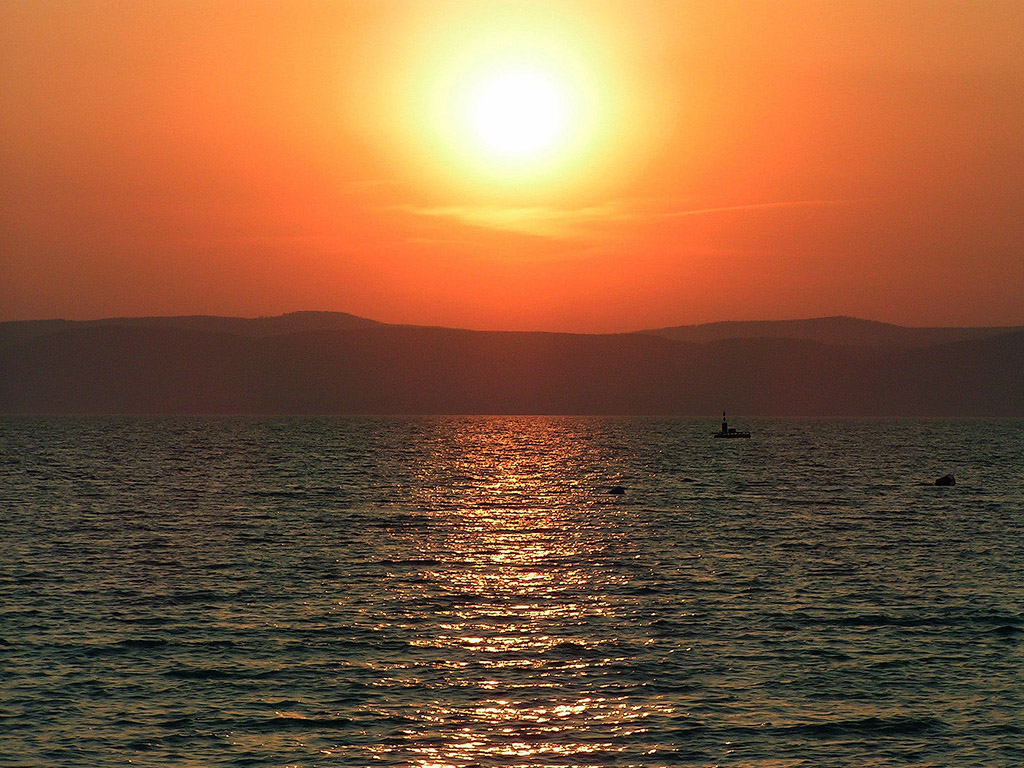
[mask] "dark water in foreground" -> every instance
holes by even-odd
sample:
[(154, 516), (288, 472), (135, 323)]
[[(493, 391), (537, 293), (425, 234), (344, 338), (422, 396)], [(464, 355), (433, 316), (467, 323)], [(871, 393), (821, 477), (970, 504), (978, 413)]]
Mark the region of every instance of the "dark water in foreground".
[[(714, 422), (565, 418), (431, 419), (13, 419), (0, 422), (0, 766), (746, 766), (1019, 766), (1024, 764), (1024, 421), (759, 422), (751, 440), (713, 440)], [(958, 475), (952, 489), (931, 484), (946, 471)]]

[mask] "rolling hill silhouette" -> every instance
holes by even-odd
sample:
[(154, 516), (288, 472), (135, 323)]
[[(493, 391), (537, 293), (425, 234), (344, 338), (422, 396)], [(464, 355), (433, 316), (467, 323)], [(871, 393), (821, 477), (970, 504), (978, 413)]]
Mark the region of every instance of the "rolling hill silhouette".
[(907, 328), (848, 318), (756, 323), (726, 323), (607, 335), (530, 332), (491, 332), (385, 324), (341, 313), (310, 312), (255, 319), (206, 317), (126, 318), (92, 321), (28, 321), (0, 323), (0, 413), (115, 413), (596, 414), (709, 416), (725, 409), (748, 416), (815, 417), (862, 416), (1024, 416), (1024, 328)]

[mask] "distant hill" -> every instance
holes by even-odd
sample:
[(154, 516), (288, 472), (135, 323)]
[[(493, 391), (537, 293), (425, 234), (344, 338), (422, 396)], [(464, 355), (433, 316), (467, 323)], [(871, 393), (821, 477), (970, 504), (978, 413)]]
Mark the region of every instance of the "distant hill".
[(703, 343), (740, 338), (779, 338), (800, 339), (832, 345), (880, 349), (887, 348), (907, 349), (960, 341), (988, 338), (1024, 328), (1002, 327), (906, 327), (842, 316), (815, 319), (775, 321), (731, 321), (653, 329), (640, 332), (680, 341)]
[(0, 322), (0, 347), (7, 345), (77, 328), (130, 327), (172, 328), (257, 337), (315, 330), (345, 330), (355, 328), (381, 327), (386, 324), (345, 313), (307, 311), (290, 313), (278, 316), (253, 318), (244, 318), (209, 316), (174, 316), (160, 317), (114, 318), (86, 321), (51, 320)]
[[(390, 414), (497, 413), (715, 415), (725, 408), (738, 416), (1024, 416), (1024, 329), (910, 329), (843, 318), (763, 324), (715, 324), (715, 333), (728, 326), (735, 333), (703, 341), (681, 340), (664, 331), (604, 335), (527, 332), (487, 332), (384, 324), (338, 313), (299, 313), (260, 319), (194, 317), (0, 323), (0, 413), (311, 413)], [(942, 343), (904, 342), (918, 330), (942, 330)], [(882, 326), (875, 343), (852, 343), (875, 325)]]

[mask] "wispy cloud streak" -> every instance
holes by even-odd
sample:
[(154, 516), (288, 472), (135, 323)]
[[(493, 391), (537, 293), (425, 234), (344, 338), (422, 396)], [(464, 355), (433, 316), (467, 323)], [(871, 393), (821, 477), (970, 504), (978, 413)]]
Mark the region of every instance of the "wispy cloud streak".
[(834, 200), (809, 200), (787, 201), (757, 203), (699, 208), (662, 212), (652, 216), (663, 218), (676, 218), (721, 213), (792, 208), (808, 208), (838, 206), (851, 203), (857, 201), (836, 199)]
[(623, 222), (638, 222), (706, 215), (737, 213), (766, 210), (838, 206), (853, 202), (848, 200), (811, 200), (781, 201), (694, 208), (679, 208), (667, 205), (672, 201), (658, 200), (635, 200), (631, 201), (613, 201), (600, 205), (575, 208), (562, 208), (542, 206), (523, 207), (473, 206), (468, 205), (423, 207), (404, 205), (395, 209), (417, 216), (454, 220), (472, 226), (552, 239), (580, 239), (593, 235), (601, 226)]
[(558, 239), (569, 239), (585, 236), (589, 227), (598, 222), (621, 218), (621, 214), (612, 204), (571, 209), (547, 207), (453, 206), (421, 207), (401, 206), (400, 210), (419, 216), (456, 220), (472, 226), (499, 230), (540, 237)]

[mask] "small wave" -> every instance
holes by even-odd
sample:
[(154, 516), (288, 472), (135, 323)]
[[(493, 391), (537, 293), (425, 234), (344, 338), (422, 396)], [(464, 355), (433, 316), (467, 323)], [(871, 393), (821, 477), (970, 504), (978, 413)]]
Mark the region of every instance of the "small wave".
[(687, 719), (683, 724), (671, 729), (670, 733), (676, 739), (682, 740), (695, 734), (709, 730), (709, 726), (698, 720)]
[(603, 657), (607, 654), (607, 650), (599, 647), (579, 642), (566, 640), (558, 643), (545, 651), (540, 655), (558, 658), (588, 658)]
[(971, 611), (952, 611), (935, 614), (914, 615), (910, 614), (867, 613), (829, 619), (807, 619), (808, 624), (834, 624), (847, 627), (915, 627), (928, 626), (943, 627), (989, 625), (992, 632), (1000, 634), (1012, 634), (1021, 630), (1021, 618), (1003, 613), (979, 613)]
[(238, 675), (224, 670), (209, 668), (176, 668), (164, 672), (164, 676), (172, 679), (189, 680), (203, 680), (236, 679)]
[(946, 724), (937, 718), (891, 717), (868, 717), (817, 723), (811, 723), (780, 727), (780, 731), (822, 738), (845, 736), (912, 736), (938, 732), (946, 729)]
[(169, 641), (163, 638), (133, 638), (120, 641), (118, 646), (128, 649), (146, 649), (163, 647), (168, 645)]
[(424, 528), (430, 525), (429, 520), (418, 516), (410, 515), (389, 515), (377, 520), (366, 522), (367, 527), (389, 529)]
[(125, 747), (130, 750), (137, 752), (146, 752), (161, 748), (158, 743), (144, 739), (139, 739), (126, 742)]
[(189, 729), (195, 726), (193, 718), (186, 716), (179, 716), (177, 717), (172, 717), (162, 720), (157, 723), (160, 728), (172, 730)]
[(374, 564), (381, 565), (406, 565), (429, 566), (438, 566), (444, 564), (442, 561), (430, 558), (409, 558), (400, 560), (390, 559), (376, 560)]
[(163, 673), (165, 677), (182, 680), (252, 680), (270, 678), (278, 673), (274, 670), (265, 670), (258, 672), (242, 668), (227, 669), (208, 667), (182, 667), (171, 669)]
[(183, 565), (180, 560), (173, 558), (160, 559), (154, 558), (147, 558), (136, 562), (140, 566), (156, 568), (179, 568)]
[(910, 627), (928, 625), (937, 623), (936, 617), (920, 616), (898, 616), (886, 614), (860, 614), (852, 616), (838, 618), (833, 622), (840, 626), (865, 626), (870, 627), (893, 626), (906, 626)]
[(219, 638), (210, 638), (212, 639), (196, 640), (184, 643), (185, 647), (203, 649), (226, 649), (236, 647), (237, 643), (231, 639)]
[(251, 495), (261, 498), (302, 498), (306, 496), (308, 492), (304, 489), (271, 489), (269, 490), (255, 489), (251, 491)]
[(211, 590), (193, 590), (174, 593), (166, 596), (165, 600), (168, 604), (175, 605), (185, 605), (201, 603), (220, 603), (225, 601), (229, 598), (226, 594)]
[[(360, 721), (337, 713), (326, 713), (315, 715), (308, 715), (286, 712), (276, 712), (274, 717), (248, 720), (241, 722), (240, 726), (257, 733), (268, 734), (301, 731), (317, 731), (335, 729), (345, 729), (350, 733), (353, 728), (360, 726)], [(421, 724), (418, 719), (394, 714), (378, 713), (372, 717), (374, 726), (388, 725), (393, 726), (405, 726)]]
[(153, 537), (143, 541), (137, 542), (129, 545), (128, 550), (134, 550), (149, 551), (163, 549), (171, 549), (178, 546), (167, 538)]
[(1002, 638), (1012, 638), (1016, 637), (1024, 632), (1020, 626), (1016, 624), (1002, 624), (994, 627), (991, 631), (992, 634)]
[(624, 594), (636, 596), (656, 594), (662, 591), (662, 590), (655, 586), (649, 585), (642, 585), (634, 587), (621, 590)]
[(86, 646), (83, 651), (86, 656), (91, 657), (109, 656), (125, 654), (134, 651), (148, 650), (165, 647), (170, 644), (167, 640), (159, 638), (136, 638), (123, 640), (112, 644), (94, 645)]
[(350, 718), (338, 715), (322, 716), (307, 716), (294, 714), (278, 713), (276, 717), (261, 722), (256, 724), (256, 729), (266, 732), (289, 730), (306, 730), (322, 728), (336, 728), (350, 726), (354, 721)]

